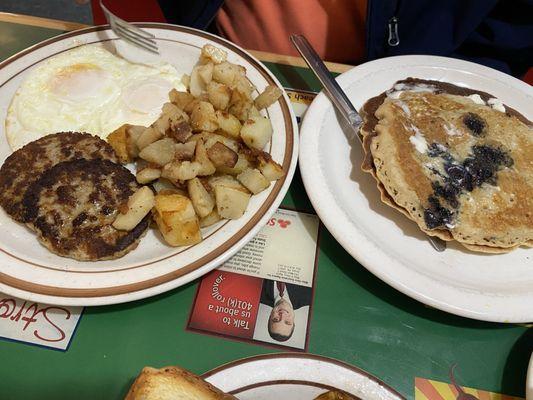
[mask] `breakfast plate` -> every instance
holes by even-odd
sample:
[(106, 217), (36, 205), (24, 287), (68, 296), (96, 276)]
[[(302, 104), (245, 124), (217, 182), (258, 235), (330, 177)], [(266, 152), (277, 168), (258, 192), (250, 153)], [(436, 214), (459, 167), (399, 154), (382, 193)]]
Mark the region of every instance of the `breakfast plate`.
[[(426, 237), (415, 224), (381, 202), (375, 179), (360, 170), (363, 154), (359, 140), (343, 124), (327, 97), (322, 92), (313, 102), (307, 111), (301, 128), (300, 167), (304, 184), (311, 201), (324, 224), (340, 244), (365, 267), (385, 282), (404, 293), (430, 306), (455, 314), (475, 319), (502, 322), (533, 322), (533, 249), (520, 248), (506, 254), (480, 254), (466, 250), (456, 243), (448, 242), (448, 249), (441, 253), (434, 251)], [(448, 82), (490, 93), (531, 120), (533, 116), (533, 89), (529, 85), (503, 73), (470, 62), (434, 56), (398, 56), (370, 62), (354, 68), (338, 77), (339, 83), (358, 110), (368, 99), (389, 89), (396, 81), (410, 77)]]
[[(38, 243), (26, 227), (11, 220), (4, 210), (0, 210), (0, 292), (33, 301), (66, 305), (98, 305), (120, 303), (148, 297), (180, 286), (214, 269), (234, 254), (260, 230), (280, 204), (289, 186), (296, 167), (298, 146), (297, 124), (287, 96), (283, 96), (265, 111), (271, 122), (274, 134), (266, 149), (282, 167), (286, 175), (252, 198), (243, 217), (235, 220), (221, 222), (204, 229), (202, 242), (188, 247), (169, 247), (153, 230), (149, 231), (134, 251), (116, 260), (90, 262), (82, 262), (56, 256)], [(98, 44), (112, 52), (120, 42), (107, 26), (99, 26), (68, 33), (45, 41), (27, 49), (0, 63), (0, 158), (3, 162), (12, 151), (7, 140), (4, 122), (13, 96), (26, 77), (53, 57), (86, 45)], [(229, 61), (245, 67), (247, 77), (260, 93), (268, 85), (282, 87), (274, 76), (254, 57), (228, 41), (198, 30), (166, 24), (145, 23), (140, 26), (155, 35), (162, 59), (169, 63), (180, 73), (189, 73), (198, 60), (202, 46), (210, 44), (227, 51)], [(75, 86), (82, 91), (92, 91), (92, 83), (74, 82)]]
[(376, 378), (353, 366), (336, 360), (320, 356), (306, 354), (282, 353), (247, 358), (229, 363), (208, 372), (202, 376), (207, 381), (223, 391), (231, 394), (242, 400), (249, 399), (260, 400), (279, 399), (310, 400), (328, 391), (340, 391), (345, 392), (362, 400), (402, 400), (403, 396)]

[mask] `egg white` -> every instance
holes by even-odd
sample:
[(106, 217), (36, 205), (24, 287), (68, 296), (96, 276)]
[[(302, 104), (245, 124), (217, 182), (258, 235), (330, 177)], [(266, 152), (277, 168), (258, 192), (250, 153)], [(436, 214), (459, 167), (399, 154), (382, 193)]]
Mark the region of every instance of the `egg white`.
[(186, 90), (181, 81), (182, 76), (173, 66), (164, 62), (152, 65), (135, 64), (113, 54), (98, 44), (84, 45), (51, 57), (29, 73), (16, 92), (7, 112), (6, 123), (6, 134), (10, 147), (15, 150), (30, 142), (48, 134), (63, 131), (74, 131), (87, 132), (104, 138), (115, 129), (126, 123), (147, 126), (156, 120), (164, 103), (168, 100), (168, 93), (172, 88)]

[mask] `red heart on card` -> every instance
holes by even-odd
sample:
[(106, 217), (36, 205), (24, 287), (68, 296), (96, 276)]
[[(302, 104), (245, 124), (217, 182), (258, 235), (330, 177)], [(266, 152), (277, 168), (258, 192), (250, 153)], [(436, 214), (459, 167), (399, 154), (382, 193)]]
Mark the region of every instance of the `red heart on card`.
[(287, 220), (278, 219), (277, 221), (281, 228), (285, 229), (286, 228), (291, 224), (291, 221)]

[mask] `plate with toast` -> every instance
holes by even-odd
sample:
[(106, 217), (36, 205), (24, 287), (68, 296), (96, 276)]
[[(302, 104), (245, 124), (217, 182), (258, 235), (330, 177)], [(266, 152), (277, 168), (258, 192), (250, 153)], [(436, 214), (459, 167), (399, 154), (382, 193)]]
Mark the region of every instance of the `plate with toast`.
[(168, 367), (159, 369), (148, 367), (143, 369), (130, 388), (125, 400), (144, 400), (168, 398), (212, 400), (219, 399), (249, 399), (272, 400), (281, 398), (299, 400), (400, 400), (404, 397), (387, 385), (364, 371), (340, 361), (316, 355), (291, 353), (274, 354), (255, 356), (231, 362), (199, 376), (179, 367)]

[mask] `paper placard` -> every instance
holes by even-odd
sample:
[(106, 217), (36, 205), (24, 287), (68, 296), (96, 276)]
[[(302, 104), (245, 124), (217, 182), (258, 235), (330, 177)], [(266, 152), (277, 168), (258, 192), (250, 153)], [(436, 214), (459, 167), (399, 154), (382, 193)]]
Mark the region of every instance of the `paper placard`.
[(319, 221), (316, 215), (287, 210), (279, 209), (252, 241), (220, 268), (203, 277), (198, 289), (188, 323), (189, 330), (207, 333), (249, 341), (266, 343), (303, 350), (307, 347), (310, 315), (312, 307), (314, 274), (316, 262)]
[(0, 293), (0, 338), (63, 350), (67, 349), (82, 313), (84, 307), (72, 307), (49, 305), (22, 300), (8, 295), (4, 295)]

